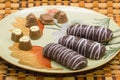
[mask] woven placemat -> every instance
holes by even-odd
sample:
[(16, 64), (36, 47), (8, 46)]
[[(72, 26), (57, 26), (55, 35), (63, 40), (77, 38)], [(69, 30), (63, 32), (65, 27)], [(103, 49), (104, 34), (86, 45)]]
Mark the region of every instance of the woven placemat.
[[(107, 64), (95, 69), (88, 72), (81, 73), (77, 74), (63, 75), (54, 75), (43, 74), (22, 69), (8, 63), (2, 59), (0, 57), (0, 80), (120, 80), (120, 54), (118, 54), (113, 60), (108, 63)], [(120, 24), (120, 0), (0, 0), (0, 20), (4, 18), (6, 16), (12, 13), (25, 8), (37, 6), (54, 5), (60, 5), (75, 6), (82, 7), (94, 10), (101, 13), (106, 15), (108, 16), (115, 21), (119, 26)], [(2, 25), (1, 27), (3, 27)]]

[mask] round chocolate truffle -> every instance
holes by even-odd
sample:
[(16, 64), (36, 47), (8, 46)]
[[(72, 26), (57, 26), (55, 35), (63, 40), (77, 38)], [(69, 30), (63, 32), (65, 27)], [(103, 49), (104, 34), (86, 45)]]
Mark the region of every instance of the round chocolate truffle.
[(23, 33), (21, 29), (15, 28), (16, 29), (12, 30), (11, 40), (16, 41), (14, 42), (19, 42), (19, 40), (23, 35)]
[(19, 47), (18, 45), (19, 49), (27, 51), (31, 49), (32, 49), (32, 47), (30, 39), (28, 36), (24, 36), (20, 38), (19, 41)]
[(29, 35), (31, 39), (35, 40), (40, 38), (41, 36), (40, 30), (38, 26), (33, 26), (30, 28), (30, 32)]

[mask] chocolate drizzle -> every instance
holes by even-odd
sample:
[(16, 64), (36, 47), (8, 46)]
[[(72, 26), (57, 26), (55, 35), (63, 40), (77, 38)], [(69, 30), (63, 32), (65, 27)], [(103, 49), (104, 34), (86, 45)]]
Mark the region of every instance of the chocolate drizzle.
[(105, 46), (97, 42), (86, 39), (73, 36), (69, 35), (65, 36), (64, 36), (60, 38), (58, 42), (60, 43), (58, 44), (62, 44), (62, 45), (67, 47), (75, 51), (76, 51), (86, 57), (92, 59), (100, 59), (103, 55), (104, 57), (105, 51)]
[(85, 57), (72, 50), (65, 47), (59, 44), (55, 43), (50, 43), (44, 47), (44, 56), (45, 56), (63, 65), (67, 67), (68, 68), (72, 69), (73, 70), (77, 70), (83, 68), (87, 66), (87, 61)]

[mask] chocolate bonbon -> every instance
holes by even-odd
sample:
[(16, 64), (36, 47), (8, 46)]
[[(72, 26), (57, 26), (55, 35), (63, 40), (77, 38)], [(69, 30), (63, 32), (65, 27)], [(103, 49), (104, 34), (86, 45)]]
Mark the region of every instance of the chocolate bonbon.
[(29, 35), (32, 40), (36, 40), (40, 38), (41, 37), (41, 33), (39, 27), (37, 26), (31, 26), (30, 30)]
[(11, 39), (12, 40), (16, 42), (19, 42), (19, 40), (23, 35), (23, 33), (21, 29), (16, 28), (12, 30)]
[(18, 48), (21, 50), (27, 51), (31, 49), (32, 49), (32, 45), (29, 37), (28, 36), (24, 36), (19, 39), (19, 44)]

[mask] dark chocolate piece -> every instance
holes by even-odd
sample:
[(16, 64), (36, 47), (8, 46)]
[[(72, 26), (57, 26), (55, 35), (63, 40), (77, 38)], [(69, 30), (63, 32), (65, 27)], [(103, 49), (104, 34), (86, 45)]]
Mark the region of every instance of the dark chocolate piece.
[(43, 24), (49, 25), (53, 25), (54, 23), (53, 16), (50, 14), (44, 14), (40, 15), (40, 20), (41, 20)]
[(56, 19), (57, 19), (61, 12), (62, 11), (57, 11), (54, 15), (53, 17)]
[(57, 22), (63, 24), (61, 23), (65, 23), (69, 20), (68, 19), (66, 15), (65, 12), (61, 11), (57, 18)]
[(32, 14), (29, 14), (26, 18), (26, 25), (24, 26), (29, 27), (37, 25), (37, 19), (34, 14), (30, 13)]
[(62, 44), (62, 45), (67, 47), (73, 50), (79, 52), (77, 53), (81, 54), (86, 57), (92, 59), (99, 59), (103, 57), (105, 53), (106, 48), (105, 47), (105, 46), (97, 42), (86, 39), (73, 36), (69, 35), (65, 36), (64, 36), (60, 38), (58, 42), (60, 43), (58, 44)]
[(67, 30), (67, 34), (70, 35), (72, 35), (84, 38), (96, 41), (102, 43), (107, 42), (111, 40), (113, 35), (112, 31), (108, 29), (103, 27), (99, 27), (90, 25), (78, 24), (77, 24), (70, 26)]
[(70, 69), (74, 70), (78, 70), (87, 66), (87, 61), (85, 57), (76, 52), (61, 45), (56, 43), (50, 43), (44, 47), (44, 56), (45, 56), (63, 65)]

